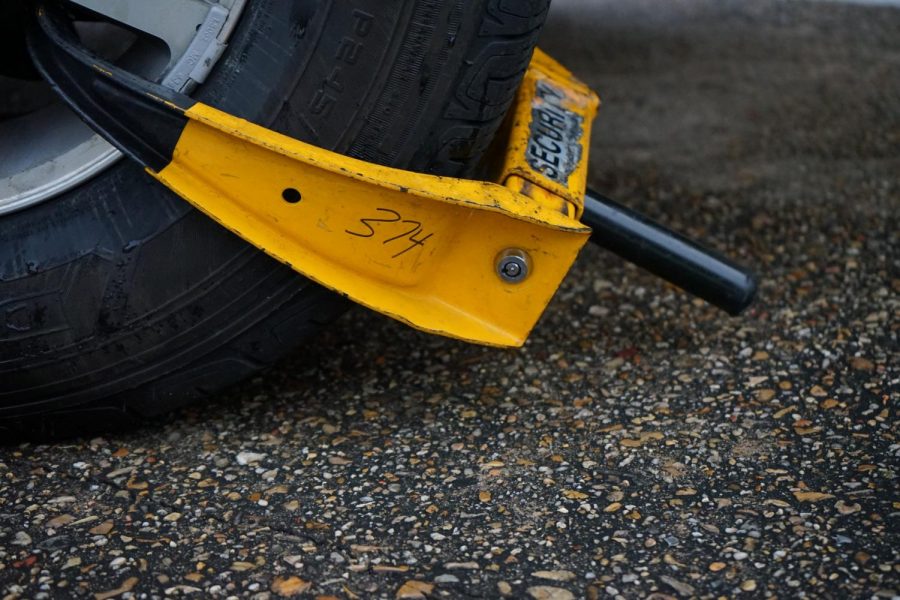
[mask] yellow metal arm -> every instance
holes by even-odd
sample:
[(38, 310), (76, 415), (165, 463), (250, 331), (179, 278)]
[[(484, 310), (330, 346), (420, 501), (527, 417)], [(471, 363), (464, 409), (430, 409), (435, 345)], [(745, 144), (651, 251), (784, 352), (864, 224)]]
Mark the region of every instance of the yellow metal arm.
[(591, 234), (577, 219), (583, 198), (587, 156), (586, 137), (598, 101), (585, 87), (576, 88), (570, 75), (543, 54), (537, 55), (515, 109), (503, 176), (510, 186), (407, 172), (352, 159), (272, 132), (199, 103), (184, 111), (189, 120), (166, 167), (151, 174), (221, 224), (313, 280), (372, 309), (429, 332), (495, 346), (521, 346)]
[(54, 88), (85, 121), (166, 185), (227, 228), (308, 277), (368, 307), (426, 331), (494, 346), (521, 346), (584, 245), (589, 239), (736, 315), (752, 303), (757, 280), (750, 271), (614, 201), (586, 191), (590, 131), (600, 99), (545, 53), (536, 51), (496, 147), (502, 149), (490, 182), (470, 181), (402, 171), (355, 160), (264, 129), (129, 74), (90, 55), (73, 36), (63, 13), (39, 8), (37, 18), (41, 35), (33, 35), (30, 48), (35, 63)]
[(41, 9), (37, 17), (44, 36), (36, 36), (32, 51), (45, 76), (84, 119), (152, 175), (222, 225), (309, 278), (365, 306), (426, 331), (494, 346), (521, 346), (591, 234), (579, 220), (583, 208), (590, 127), (598, 104), (596, 96), (544, 53), (536, 52), (498, 145), (506, 149), (492, 182), (471, 181), (402, 171), (356, 160), (270, 131), (143, 80), (92, 57), (71, 35), (60, 13)]

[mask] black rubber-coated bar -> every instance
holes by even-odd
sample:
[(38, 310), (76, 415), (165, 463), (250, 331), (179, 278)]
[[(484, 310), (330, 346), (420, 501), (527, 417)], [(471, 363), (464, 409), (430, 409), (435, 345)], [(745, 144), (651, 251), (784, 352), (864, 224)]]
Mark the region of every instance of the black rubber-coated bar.
[(28, 44), (33, 62), (43, 77), (83, 121), (117, 148), (140, 164), (158, 172), (171, 162), (173, 151), (188, 121), (183, 113), (197, 102), (193, 99), (131, 74), (92, 55), (76, 36), (62, 4), (58, 2), (46, 2), (36, 8), (36, 18), (29, 31)]
[(753, 302), (757, 288), (757, 280), (753, 273), (714, 251), (704, 248), (697, 243), (604, 196), (589, 190), (585, 199), (585, 209), (582, 221), (593, 229), (590, 241), (604, 248), (724, 310), (733, 315), (738, 315)]

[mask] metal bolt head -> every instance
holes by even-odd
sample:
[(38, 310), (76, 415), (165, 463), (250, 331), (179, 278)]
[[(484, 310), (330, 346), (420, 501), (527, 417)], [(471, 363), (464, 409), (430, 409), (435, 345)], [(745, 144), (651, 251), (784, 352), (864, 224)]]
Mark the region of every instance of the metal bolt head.
[(530, 258), (524, 251), (517, 249), (509, 249), (500, 253), (497, 260), (497, 272), (501, 279), (510, 283), (520, 283), (528, 277), (530, 268)]
[(504, 274), (507, 278), (512, 279), (516, 279), (520, 276), (522, 271), (522, 267), (520, 263), (514, 259), (506, 259), (502, 268)]

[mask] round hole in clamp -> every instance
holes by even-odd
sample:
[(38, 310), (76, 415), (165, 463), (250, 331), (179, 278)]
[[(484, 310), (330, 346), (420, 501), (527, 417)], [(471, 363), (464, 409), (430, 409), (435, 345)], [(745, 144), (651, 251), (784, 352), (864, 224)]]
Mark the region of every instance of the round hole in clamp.
[(302, 197), (300, 191), (294, 188), (290, 187), (286, 188), (282, 191), (282, 196), (283, 200), (291, 204), (298, 203)]

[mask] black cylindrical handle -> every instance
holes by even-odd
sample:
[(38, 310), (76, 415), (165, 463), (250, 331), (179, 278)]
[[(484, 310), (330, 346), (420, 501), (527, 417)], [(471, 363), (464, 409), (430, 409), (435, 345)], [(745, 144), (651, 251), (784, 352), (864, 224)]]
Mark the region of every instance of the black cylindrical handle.
[(751, 304), (756, 294), (757, 282), (753, 273), (714, 251), (705, 248), (693, 241), (608, 198), (589, 190), (586, 196), (583, 222), (593, 229), (591, 241), (720, 308), (733, 315), (739, 314)]

